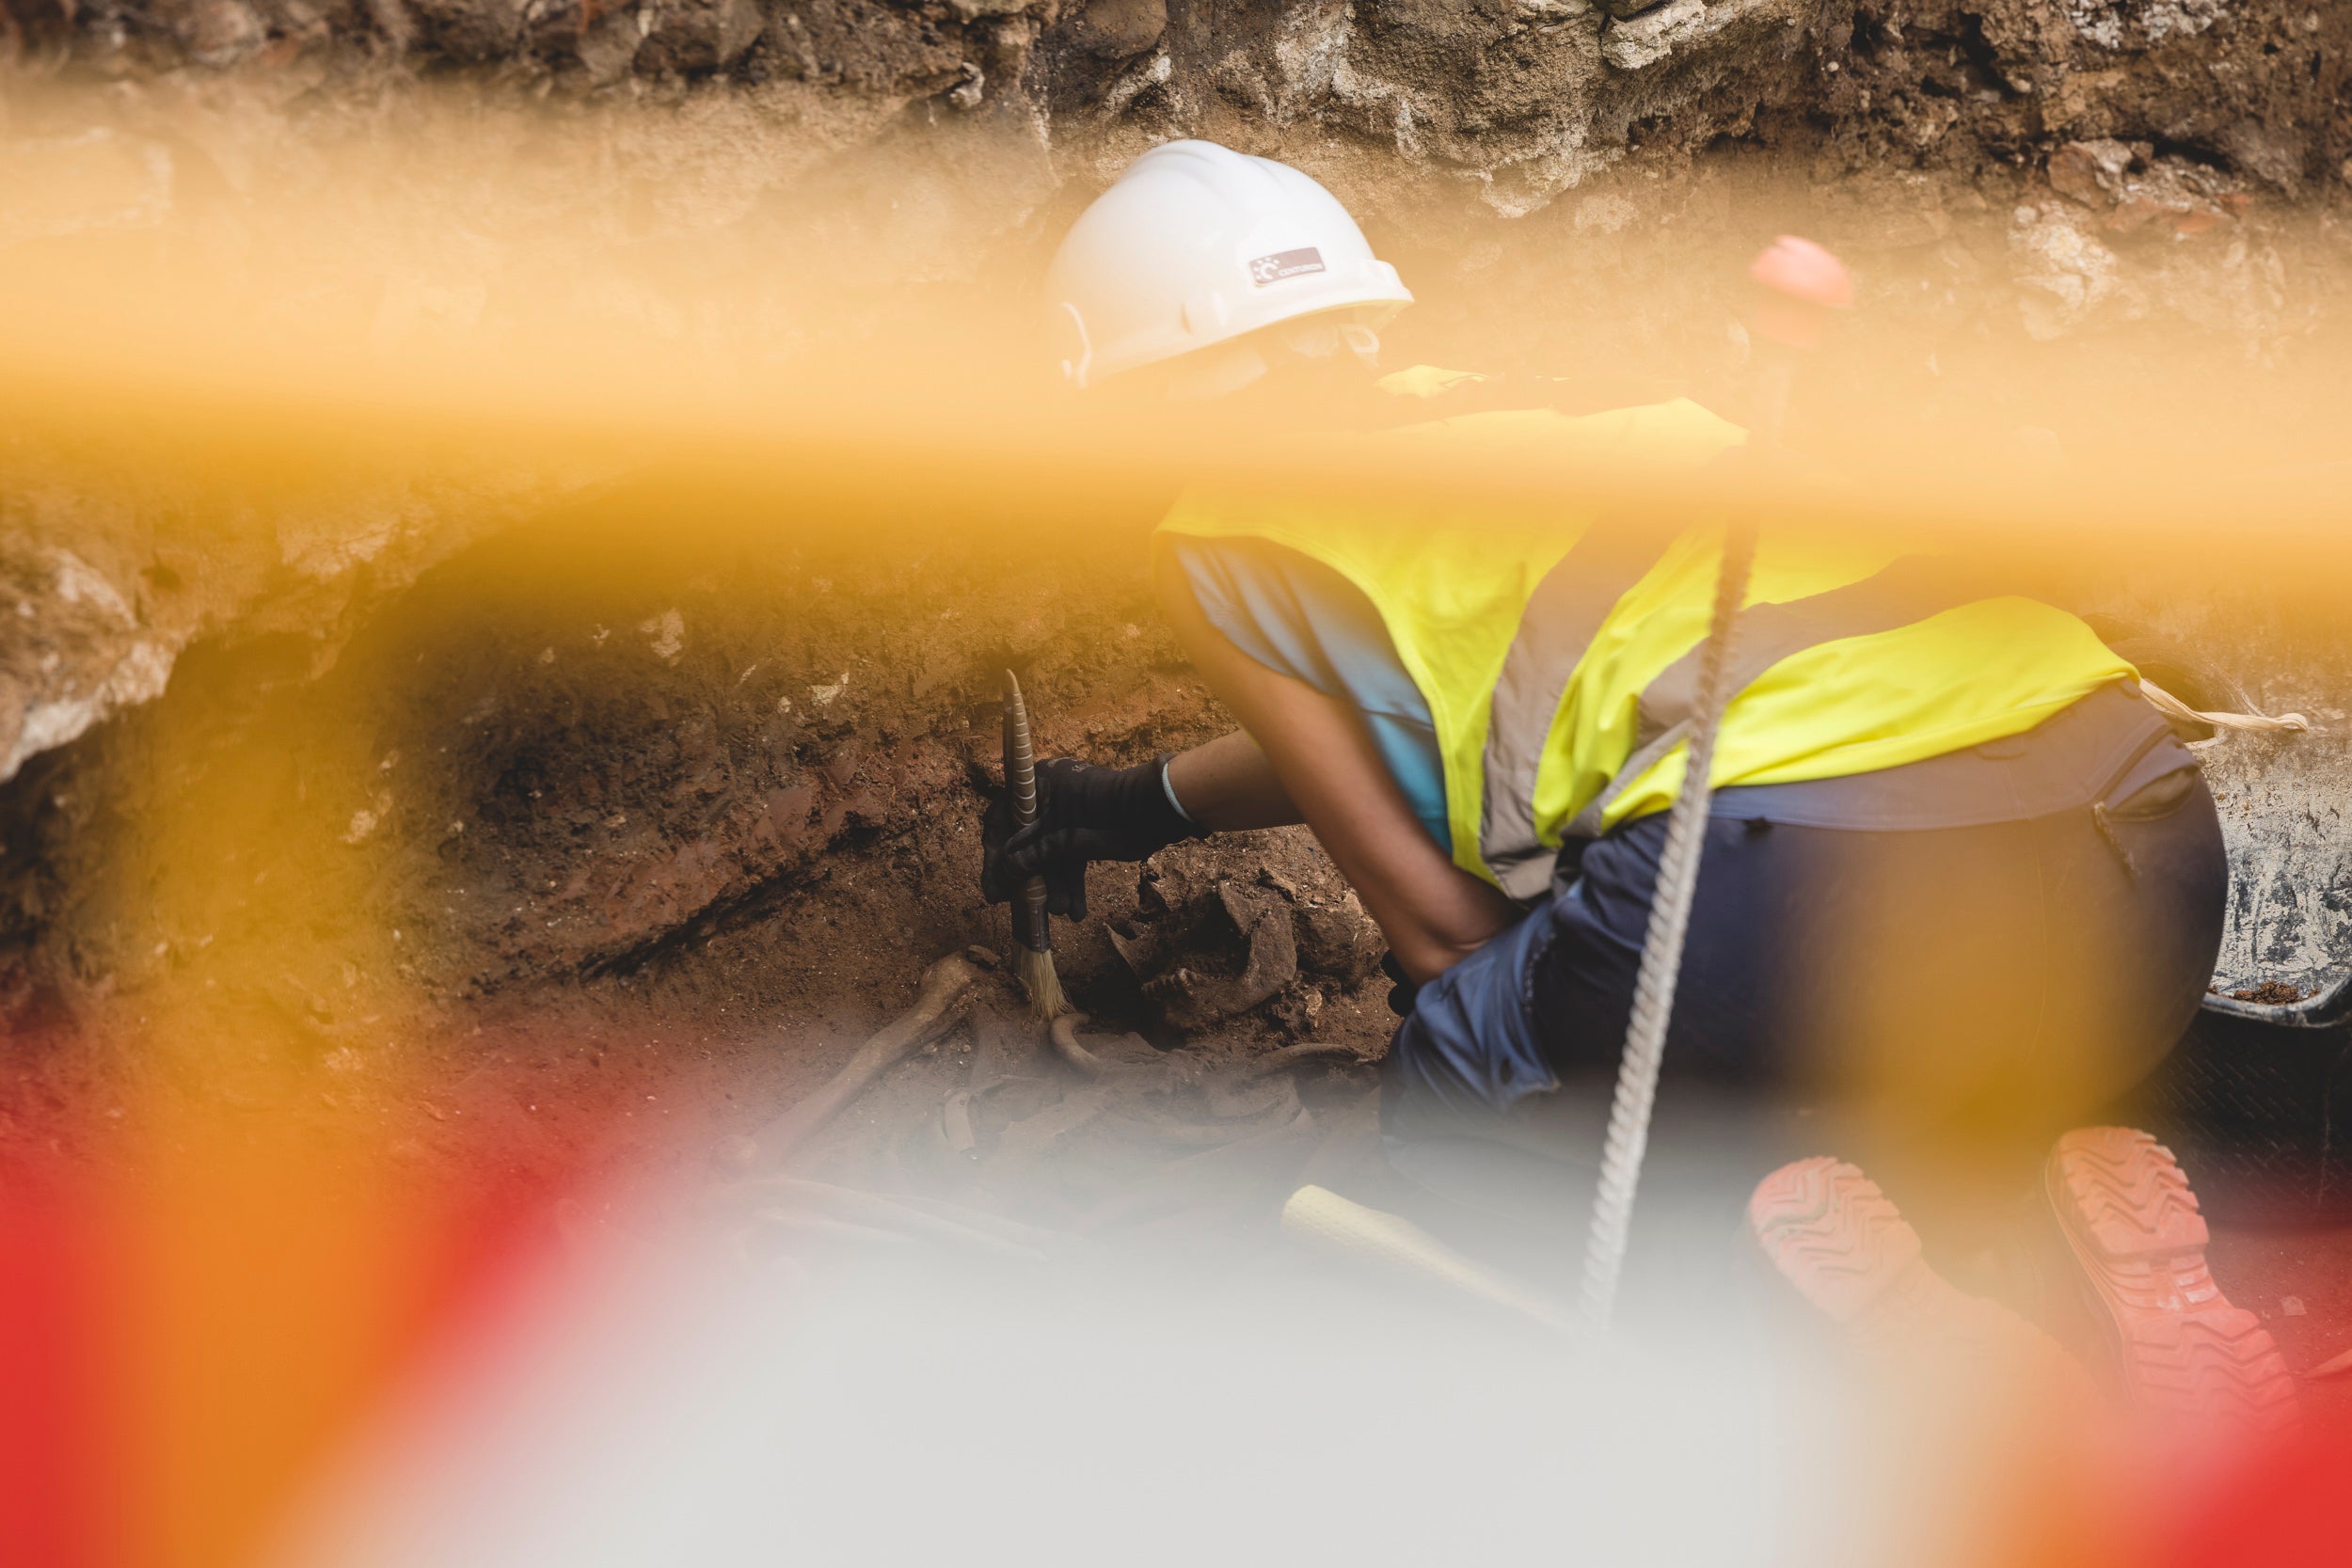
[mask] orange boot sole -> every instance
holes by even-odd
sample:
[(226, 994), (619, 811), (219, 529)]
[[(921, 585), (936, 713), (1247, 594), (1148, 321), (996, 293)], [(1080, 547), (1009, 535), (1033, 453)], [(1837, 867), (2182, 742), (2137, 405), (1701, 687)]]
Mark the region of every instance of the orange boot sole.
[(1845, 1329), (1859, 1347), (1898, 1354), (1964, 1349), (2066, 1365), (2068, 1359), (2057, 1342), (2005, 1306), (1964, 1292), (1946, 1280), (1924, 1260), (1919, 1236), (1880, 1188), (1855, 1165), (1825, 1156), (1787, 1164), (1763, 1179), (1747, 1206), (1751, 1230), (1776, 1269), (1806, 1300)]
[(2231, 1305), (2214, 1279), (2203, 1254), (2211, 1234), (2186, 1178), (2171, 1152), (2144, 1132), (2110, 1127), (2073, 1131), (2058, 1140), (2045, 1167), (2045, 1188), (2068, 1243), (2095, 1293), (2106, 1336), (2124, 1390), (2141, 1413), (2209, 1433), (2276, 1431), (2293, 1424), (2298, 1413), (2295, 1385), (2272, 1338), (2253, 1312)]

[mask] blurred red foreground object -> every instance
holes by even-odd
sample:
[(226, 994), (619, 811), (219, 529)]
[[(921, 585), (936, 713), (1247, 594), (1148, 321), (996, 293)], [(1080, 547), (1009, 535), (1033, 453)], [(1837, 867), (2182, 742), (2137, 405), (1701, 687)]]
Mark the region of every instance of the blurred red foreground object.
[(2158, 1560), (2168, 1568), (2333, 1568), (2352, 1559), (2352, 1539), (2345, 1534), (2344, 1500), (2352, 1482), (2352, 1428), (2341, 1424), (2290, 1435), (2248, 1454), (2232, 1475), (2190, 1508), (2189, 1516)]

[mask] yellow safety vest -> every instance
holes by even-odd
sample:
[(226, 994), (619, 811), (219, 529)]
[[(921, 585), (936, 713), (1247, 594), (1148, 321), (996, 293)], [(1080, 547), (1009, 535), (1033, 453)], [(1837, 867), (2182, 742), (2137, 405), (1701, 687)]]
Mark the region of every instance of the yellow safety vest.
[[(1346, 577), (1374, 605), (1431, 713), (1443, 770), (1454, 862), (1522, 899), (1543, 893), (1561, 845), (1668, 806), (1681, 784), (1700, 645), (1709, 620), (1721, 527), (1699, 527), (1669, 541), (1568, 506), (1458, 508), (1420, 496), (1377, 501), (1276, 492), (1253, 496), (1196, 492), (1183, 496), (1159, 528), (1193, 538), (1248, 537), (1294, 549)], [(1836, 778), (1914, 763), (2026, 731), (2102, 686), (2136, 673), (2074, 616), (2021, 596), (1972, 596), (1947, 563), (1906, 555), (1888, 540), (1769, 527), (1760, 539), (1735, 649), (1732, 690), (1712, 768), (1715, 787)], [(1579, 417), (1540, 410), (1472, 414), (1380, 433), (1379, 441), (1541, 447), (1567, 455), (1686, 470), (1745, 440), (1745, 432), (1691, 402), (1678, 400)]]

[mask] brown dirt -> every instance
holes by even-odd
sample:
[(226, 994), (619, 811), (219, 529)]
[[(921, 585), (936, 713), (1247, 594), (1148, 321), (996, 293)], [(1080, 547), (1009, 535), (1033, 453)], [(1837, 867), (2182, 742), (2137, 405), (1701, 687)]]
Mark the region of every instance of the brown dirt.
[(2285, 191), (2337, 178), (2352, 139), (2342, 105), (2344, 18), (2334, 8), (2288, 0), (2224, 7), (2175, 0), (2136, 7), (2090, 1), (1796, 6), (1786, 1), (1488, 0), (1463, 6), (1396, 0), (1367, 7), (1149, 0), (698, 1), (688, 5), (520, 7), (508, 0), (408, 0), (314, 5), (306, 0), (7, 1), (0, 42), (28, 67), (119, 84), (186, 73), (266, 79), (282, 100), (359, 94), (416, 72), (473, 83), (488, 92), (668, 98), (723, 91), (819, 112), (862, 100), (920, 126), (980, 126), (1030, 142), (1065, 168), (1125, 157), (1149, 141), (1186, 134), (1279, 147), (1311, 163), (1368, 172), (1376, 154), (1390, 184), (1399, 163), (1424, 182), (1470, 184), (1500, 210), (1523, 214), (1619, 162), (1731, 141), (1809, 145), (1840, 170), (2037, 163), (2063, 142), (2115, 137), (2220, 163)]
[(2236, 990), (2227, 992), (2233, 1000), (2275, 1006), (2292, 1004), (2303, 1000), (2308, 993), (2300, 987), (2289, 982), (2273, 980), (2252, 988)]
[[(699, 1164), (723, 1135), (749, 1131), (820, 1079), (906, 998), (930, 958), (977, 942), (1005, 947), (1005, 917), (977, 895), (977, 820), (995, 759), (997, 671), (1020, 671), (1047, 752), (1135, 761), (1218, 732), (1222, 717), (1176, 656), (1147, 598), (1132, 529), (1062, 560), (1066, 590), (1043, 600), (1003, 594), (984, 540), (881, 562), (852, 530), (744, 545), (731, 532), (646, 534), (643, 489), (625, 488), (462, 553), (429, 573), (314, 678), (299, 639), (199, 649), (181, 665), (172, 695), (40, 759), (12, 792), (16, 844), (51, 846), (18, 906), (45, 936), (17, 949), (12, 1009), (21, 1069), (0, 1101), (28, 1130), (91, 1101), (248, 1105), (328, 1130), (358, 1115), (414, 1160), (485, 1148), (525, 1172)], [(1065, 928), (1058, 960), (1072, 997), (1108, 1029), (1140, 1029), (1209, 1078), (1225, 1060), (1311, 1036), (1377, 1056), (1387, 1030), (1376, 932), (1301, 829), (1176, 847), (1147, 867), (1096, 867), (1088, 925)], [(1039, 1051), (1004, 978), (977, 1018), (862, 1100), (860, 1118), (936, 1108), (981, 1049)], [(199, 1066), (178, 1052), (116, 1051), (167, 1008), (199, 1037), (263, 1030), (271, 1045)], [(57, 1156), (104, 1155), (106, 1127), (74, 1118)], [(816, 1158), (855, 1164), (872, 1155), (848, 1125)], [(988, 1098), (976, 1121), (991, 1145), (1019, 1094)], [(1178, 1099), (1211, 1121), (1198, 1084)], [(1252, 943), (1279, 926), (1274, 962)]]

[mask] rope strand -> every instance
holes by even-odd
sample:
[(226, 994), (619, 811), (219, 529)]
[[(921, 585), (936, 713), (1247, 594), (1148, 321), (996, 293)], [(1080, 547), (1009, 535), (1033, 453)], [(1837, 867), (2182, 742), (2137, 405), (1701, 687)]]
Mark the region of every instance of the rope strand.
[(1724, 708), (1738, 616), (1745, 596), (1755, 555), (1756, 524), (1745, 516), (1727, 524), (1707, 642), (1703, 651), (1697, 705), (1683, 784), (1672, 809), (1647, 924), (1628, 1033), (1613, 1101), (1580, 1292), (1585, 1317), (1597, 1329), (1608, 1327), (1621, 1278), (1635, 1194), (1646, 1143), (1709, 811), (1711, 768)]
[(2141, 692), (2152, 705), (2170, 718), (2193, 723), (2202, 723), (2217, 729), (2256, 733), (2305, 733), (2312, 728), (2309, 720), (2298, 711), (2274, 716), (2252, 712), (2198, 710), (2142, 676), (2138, 679)]

